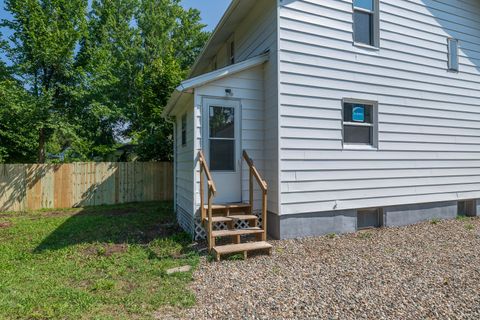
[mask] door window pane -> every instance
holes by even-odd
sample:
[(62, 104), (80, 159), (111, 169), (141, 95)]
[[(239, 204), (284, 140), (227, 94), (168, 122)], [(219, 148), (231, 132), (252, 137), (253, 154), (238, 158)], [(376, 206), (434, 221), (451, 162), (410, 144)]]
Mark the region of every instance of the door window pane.
[(235, 138), (234, 117), (234, 108), (225, 107), (211, 106), (210, 109), (210, 138)]
[(221, 140), (212, 139), (210, 142), (210, 169), (213, 171), (235, 171), (235, 140)]
[(369, 126), (360, 126), (344, 125), (344, 142), (347, 144), (359, 144), (372, 145), (373, 128)]
[(373, 0), (354, 0), (354, 7), (360, 8), (372, 11), (374, 10), (374, 5)]
[(373, 36), (373, 14), (368, 13), (360, 11), (354, 11), (354, 41), (356, 42), (365, 44), (373, 46), (374, 45)]

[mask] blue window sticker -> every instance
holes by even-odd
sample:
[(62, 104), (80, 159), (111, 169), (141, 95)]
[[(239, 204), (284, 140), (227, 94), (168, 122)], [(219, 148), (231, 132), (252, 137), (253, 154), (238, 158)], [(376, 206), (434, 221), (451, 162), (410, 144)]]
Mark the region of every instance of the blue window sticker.
[(355, 122), (365, 122), (365, 106), (363, 105), (354, 104), (352, 110), (352, 120)]

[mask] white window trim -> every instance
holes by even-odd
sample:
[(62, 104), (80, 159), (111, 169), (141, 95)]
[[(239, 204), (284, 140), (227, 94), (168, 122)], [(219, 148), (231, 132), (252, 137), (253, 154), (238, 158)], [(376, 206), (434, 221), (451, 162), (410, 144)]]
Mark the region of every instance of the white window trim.
[[(380, 48), (380, 0), (373, 0), (374, 10), (370, 10), (354, 6), (354, 1), (352, 1), (352, 30), (353, 28), (352, 37), (352, 41), (353, 45), (361, 48), (375, 50), (379, 50)], [(373, 29), (373, 40), (374, 44), (373, 46), (368, 44), (357, 42), (355, 40), (355, 23), (353, 17), (355, 11), (365, 12), (373, 15), (374, 24)]]
[[(342, 100), (341, 107), (342, 141), (342, 146), (344, 150), (378, 150), (378, 101), (347, 98)], [(344, 106), (346, 103), (353, 104), (363, 104), (372, 106), (372, 113), (373, 119), (372, 124), (368, 123), (348, 122), (344, 121)], [(351, 125), (360, 126), (373, 127), (372, 145), (362, 144), (353, 144), (345, 143), (345, 129), (345, 125)]]

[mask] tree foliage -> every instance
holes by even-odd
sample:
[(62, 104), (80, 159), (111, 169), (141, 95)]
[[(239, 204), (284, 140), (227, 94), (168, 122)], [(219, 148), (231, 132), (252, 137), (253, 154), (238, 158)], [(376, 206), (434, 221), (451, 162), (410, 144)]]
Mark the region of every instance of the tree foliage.
[(2, 66), (5, 75), (0, 85), (0, 95), (4, 96), (0, 120), (15, 119), (15, 126), (23, 129), (17, 132), (22, 138), (16, 137), (9, 125), (0, 126), (0, 161), (19, 162), (36, 160), (43, 163), (48, 154), (62, 154), (67, 161), (80, 160), (103, 160), (120, 145), (127, 142), (135, 145), (140, 160), (171, 160), (172, 148), (172, 127), (161, 115), (171, 93), (187, 73), (208, 37), (197, 10), (185, 10), (178, 0), (93, 0), (88, 8), (88, 0), (5, 0), (5, 6), (13, 18), (2, 23), (13, 32), (8, 42), (2, 42), (4, 51), (11, 62), (11, 67)]

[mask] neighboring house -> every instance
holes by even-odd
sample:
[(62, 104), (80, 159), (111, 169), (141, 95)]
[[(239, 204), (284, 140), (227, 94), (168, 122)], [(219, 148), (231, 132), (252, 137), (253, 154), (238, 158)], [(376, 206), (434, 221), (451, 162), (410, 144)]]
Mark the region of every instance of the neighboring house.
[[(434, 218), (454, 218), (459, 210), (470, 215), (477, 215), (477, 201), (480, 197), (480, 1), (474, 0), (234, 0), (194, 66), (188, 80), (184, 81), (173, 95), (164, 114), (173, 118), (175, 126), (175, 204), (180, 225), (194, 234), (196, 217), (200, 215), (200, 178), (198, 152), (203, 149), (217, 189), (214, 203), (249, 202), (249, 169), (242, 157), (242, 150), (246, 150), (268, 185), (268, 232), (277, 239), (347, 232), (370, 226), (400, 226)], [(261, 193), (255, 189), (255, 210), (261, 209)]]

